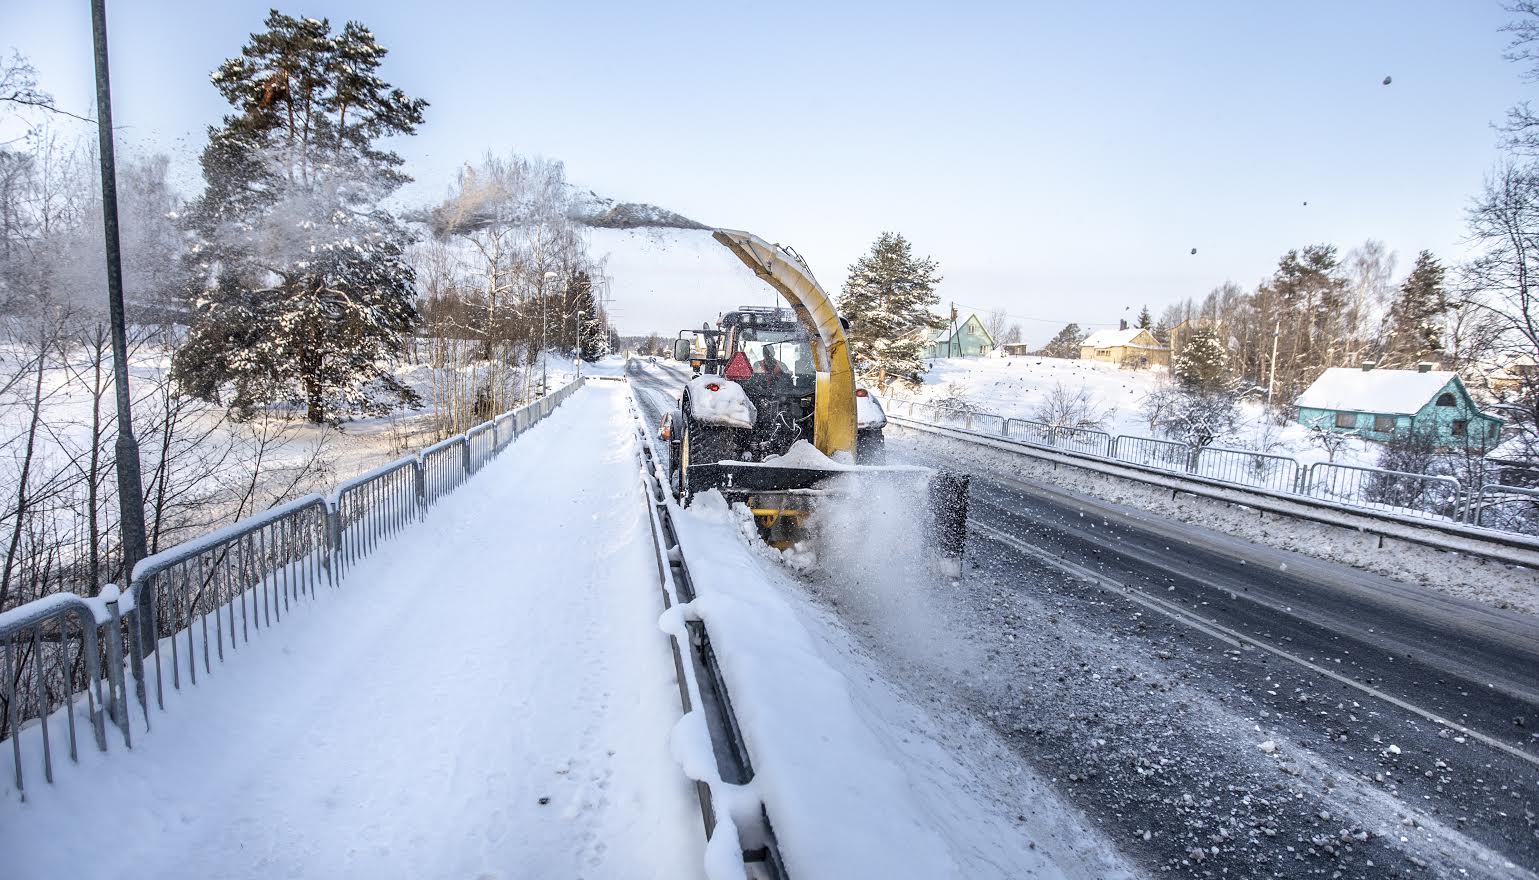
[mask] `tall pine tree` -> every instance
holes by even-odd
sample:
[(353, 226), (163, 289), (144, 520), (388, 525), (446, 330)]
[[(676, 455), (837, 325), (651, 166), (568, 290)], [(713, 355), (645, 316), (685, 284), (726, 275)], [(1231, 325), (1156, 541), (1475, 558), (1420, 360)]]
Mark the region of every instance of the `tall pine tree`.
[(241, 51), (211, 74), (212, 83), (235, 110), (211, 130), (201, 160), (207, 187), (183, 217), (193, 241), (190, 260), (193, 323), (173, 362), (175, 378), (189, 395), (226, 403), (237, 416), (274, 401), (304, 404), (310, 421), (334, 421), (349, 412), (377, 412), (416, 397), (390, 374), (389, 364), (403, 353), (416, 318), (413, 273), (403, 254), (412, 236), (381, 202), (410, 178), (400, 171), (403, 159), (377, 144), (383, 137), (414, 134), (427, 102), (405, 96), (376, 75), (386, 51), (365, 26), (351, 21), (335, 34), (326, 20), (292, 18), (274, 11)]
[(938, 265), (933, 259), (914, 257), (910, 243), (900, 234), (883, 232), (867, 254), (850, 266), (838, 305), (843, 316), (850, 321), (850, 349), (856, 372), (884, 388), (893, 381), (918, 382), (922, 370), (921, 355), (930, 340), (925, 332), (945, 325), (932, 311), (940, 300), (935, 288), (942, 279), (936, 272)]
[(1142, 308), (1137, 318), (1136, 327), (1153, 331), (1155, 325), (1154, 320), (1146, 304)]
[(1044, 356), (1069, 359), (1077, 359), (1080, 355), (1080, 345), (1088, 335), (1081, 329), (1077, 323), (1069, 323), (1061, 330), (1043, 347), (1039, 353)]
[(1216, 391), (1224, 386), (1228, 377), (1228, 353), (1216, 329), (1208, 323), (1202, 323), (1192, 330), (1179, 351), (1173, 358), (1172, 374), (1183, 388), (1198, 391)]
[(1443, 319), (1449, 309), (1443, 285), (1446, 270), (1430, 252), (1423, 250), (1418, 256), (1410, 273), (1391, 302), (1385, 321), (1381, 362), (1382, 366), (1407, 367), (1438, 355), (1442, 348)]

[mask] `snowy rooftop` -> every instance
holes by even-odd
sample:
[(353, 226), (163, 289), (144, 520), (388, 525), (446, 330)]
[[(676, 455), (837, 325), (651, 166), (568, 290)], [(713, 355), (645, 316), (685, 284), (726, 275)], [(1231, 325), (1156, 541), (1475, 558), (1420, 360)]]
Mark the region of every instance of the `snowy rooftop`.
[(1359, 368), (1329, 368), (1294, 402), (1297, 406), (1333, 410), (1344, 410), (1390, 414), (1414, 414), (1429, 402), (1456, 374), (1450, 371), (1382, 370), (1363, 370)]
[(1140, 334), (1144, 332), (1143, 328), (1135, 327), (1121, 330), (1113, 329), (1097, 330), (1079, 344), (1083, 347), (1099, 347), (1138, 346), (1137, 339)]

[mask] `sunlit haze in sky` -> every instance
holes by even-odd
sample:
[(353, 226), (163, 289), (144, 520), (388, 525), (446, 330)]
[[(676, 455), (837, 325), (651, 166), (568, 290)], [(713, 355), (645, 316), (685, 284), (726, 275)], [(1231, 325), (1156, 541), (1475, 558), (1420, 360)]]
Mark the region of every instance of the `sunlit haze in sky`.
[[(431, 104), (419, 136), (394, 143), (417, 180), (402, 197), (416, 203), (440, 197), (458, 165), (490, 149), (563, 159), (573, 181), (615, 198), (655, 203), (709, 224), (747, 229), (796, 247), (831, 290), (881, 230), (898, 230), (942, 265), (942, 297), (972, 309), (1004, 308), (1021, 322), (1028, 342), (1040, 344), (1067, 320), (1101, 326), (1232, 280), (1248, 286), (1269, 275), (1282, 251), (1319, 241), (1347, 248), (1376, 237), (1398, 253), (1401, 272), (1424, 247), (1451, 261), (1463, 253), (1464, 210), (1499, 156), (1492, 123), (1533, 90), (1503, 55), (1507, 14), (1495, 0), (1307, 2), (894, 3), (401, 3), (314, 0), (280, 7), (289, 14), (365, 22), (391, 51), (383, 77)], [(201, 186), (195, 161), (206, 131), (227, 109), (207, 75), (258, 29), (271, 3), (108, 0), (113, 86), (121, 150), (171, 152), (188, 193)], [(0, 17), (0, 47), (25, 53), (64, 110), (93, 114), (88, 3), (8, 0)], [(652, 302), (618, 302), (624, 333), (683, 326), (660, 290)]]

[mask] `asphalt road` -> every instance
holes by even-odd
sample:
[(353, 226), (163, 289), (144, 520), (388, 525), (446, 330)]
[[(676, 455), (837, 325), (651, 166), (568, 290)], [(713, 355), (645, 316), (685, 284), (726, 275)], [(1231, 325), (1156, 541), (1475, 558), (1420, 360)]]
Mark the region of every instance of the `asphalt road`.
[[(1023, 760), (1049, 779), (1147, 872), (1182, 876), (1355, 877), (1422, 876), (1533, 877), (1539, 864), (1539, 620), (1477, 604), (1024, 480), (981, 463), (956, 442), (889, 428), (889, 459), (934, 465), (943, 462), (973, 474), (967, 573), (959, 588), (945, 592), (956, 634), (987, 653), (977, 674), (948, 685), (953, 703), (991, 723)], [(689, 373), (663, 363), (635, 369), (630, 376), (652, 427)]]

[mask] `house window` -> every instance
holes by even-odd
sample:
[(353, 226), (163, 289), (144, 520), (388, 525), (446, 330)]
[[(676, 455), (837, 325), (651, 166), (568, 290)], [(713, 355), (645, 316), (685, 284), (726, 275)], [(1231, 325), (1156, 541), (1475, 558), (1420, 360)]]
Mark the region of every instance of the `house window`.
[(1452, 408), (1457, 406), (1455, 395), (1450, 392), (1445, 392), (1436, 399), (1436, 406)]
[(1394, 431), (1396, 421), (1394, 416), (1378, 415), (1374, 419), (1374, 431), (1382, 433), (1389, 433)]
[(1337, 412), (1335, 419), (1335, 424), (1337, 428), (1348, 429), (1352, 429), (1356, 427), (1357, 421), (1357, 413)]
[(1455, 420), (1451, 423), (1452, 435), (1456, 437), (1463, 437), (1467, 436), (1467, 428), (1468, 424), (1467, 420)]

